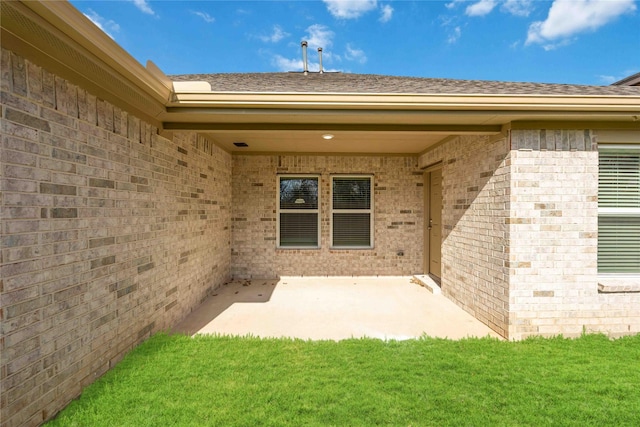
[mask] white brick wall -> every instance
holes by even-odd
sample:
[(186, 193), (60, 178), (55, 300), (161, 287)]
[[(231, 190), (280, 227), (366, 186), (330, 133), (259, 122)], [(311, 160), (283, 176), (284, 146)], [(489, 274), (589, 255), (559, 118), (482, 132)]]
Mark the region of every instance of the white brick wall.
[(550, 130), (512, 131), (511, 173), (512, 177), (511, 210), (512, 221), (510, 228), (511, 251), (510, 256), (510, 308), (512, 320), (508, 337), (518, 339), (531, 335), (558, 335), (575, 336), (584, 332), (597, 331), (616, 336), (640, 331), (640, 294), (631, 292), (614, 294), (598, 294), (597, 253), (597, 231), (598, 157), (595, 138), (589, 130)]

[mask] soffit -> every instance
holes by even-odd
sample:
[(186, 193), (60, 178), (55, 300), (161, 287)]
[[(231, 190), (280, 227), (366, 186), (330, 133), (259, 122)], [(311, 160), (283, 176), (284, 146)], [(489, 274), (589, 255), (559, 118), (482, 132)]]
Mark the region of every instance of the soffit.
[[(488, 135), (500, 133), (503, 127), (516, 123), (523, 128), (543, 123), (550, 128), (588, 127), (629, 128), (640, 126), (633, 117), (640, 114), (640, 91), (635, 88), (591, 87), (522, 83), (464, 81), (384, 76), (337, 74), (267, 73), (249, 74), (178, 76), (174, 82), (174, 94), (163, 118), (165, 129), (203, 131), (217, 143), (232, 152), (261, 152), (270, 151), (303, 152), (345, 152), (420, 153), (449, 136), (469, 134)], [(329, 142), (322, 140), (322, 133), (333, 133), (337, 137)], [(250, 146), (237, 150), (232, 142), (245, 142)]]
[(14, 1), (1, 1), (2, 46), (13, 51), (55, 74), (76, 84), (97, 96), (131, 112), (157, 126), (162, 126), (157, 116), (165, 111), (165, 105), (171, 93), (172, 87), (168, 79), (163, 80), (147, 70), (68, 2)]
[[(394, 154), (417, 154), (425, 150), (449, 136), (449, 133), (423, 132), (398, 132), (358, 131), (354, 132), (344, 131), (332, 131), (333, 139), (327, 140), (322, 138), (323, 132), (311, 131), (248, 131), (239, 130), (231, 131), (202, 132), (208, 137), (213, 140), (225, 150), (235, 153), (336, 153), (365, 154), (377, 153)], [(249, 147), (239, 148), (233, 145), (234, 142), (245, 142)]]

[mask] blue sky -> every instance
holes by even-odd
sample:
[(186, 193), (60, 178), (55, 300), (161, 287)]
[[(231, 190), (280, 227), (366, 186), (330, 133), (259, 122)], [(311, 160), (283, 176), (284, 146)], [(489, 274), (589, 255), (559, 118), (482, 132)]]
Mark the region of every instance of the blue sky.
[(325, 70), (358, 73), (447, 78), (606, 85), (640, 71), (640, 6), (638, 0), (508, 0), (386, 1), (368, 0), (281, 1), (161, 1), (145, 0), (73, 1), (74, 5), (142, 64), (150, 59), (167, 74), (298, 71), (302, 70), (301, 40), (308, 40), (310, 69), (317, 69), (317, 47), (323, 47), (323, 63)]

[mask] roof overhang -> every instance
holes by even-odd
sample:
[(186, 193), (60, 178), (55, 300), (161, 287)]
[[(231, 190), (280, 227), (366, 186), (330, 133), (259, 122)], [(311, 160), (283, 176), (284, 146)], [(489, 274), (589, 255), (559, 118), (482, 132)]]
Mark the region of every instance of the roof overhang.
[(173, 89), (171, 81), (152, 64), (145, 68), (73, 6), (68, 1), (27, 1), (3, 0), (0, 4), (0, 12), (1, 40), (2, 46), (28, 59), (34, 63), (78, 85), (95, 95), (133, 113), (158, 127), (163, 126), (158, 116), (165, 111)]
[[(490, 135), (502, 132), (506, 127), (533, 128), (575, 128), (640, 130), (640, 96), (517, 95), (385, 93), (213, 92), (208, 82), (172, 82), (150, 61), (145, 68), (68, 2), (30, 1), (1, 1), (2, 45), (94, 94), (148, 121), (162, 131), (190, 130), (203, 133), (229, 152), (240, 152), (232, 142), (247, 142), (246, 152), (338, 152), (361, 153), (418, 153), (450, 136), (467, 134)], [(320, 137), (327, 132), (335, 137), (329, 143)]]

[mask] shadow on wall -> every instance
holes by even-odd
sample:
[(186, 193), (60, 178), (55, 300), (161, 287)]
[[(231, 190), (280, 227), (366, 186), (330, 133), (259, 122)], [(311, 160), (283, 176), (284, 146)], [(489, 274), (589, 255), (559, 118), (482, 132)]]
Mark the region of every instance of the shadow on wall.
[(504, 135), (497, 136), (461, 136), (422, 156), (420, 164), (425, 165), (442, 162), (443, 177), (442, 198), (442, 293), (475, 317), (505, 337), (508, 326), (508, 257), (510, 186), (509, 142)]
[(181, 322), (172, 329), (172, 333), (193, 335), (197, 333), (234, 304), (239, 303), (264, 303), (269, 302), (274, 291), (280, 279), (273, 279), (271, 280), (238, 280), (226, 283), (214, 291), (211, 297), (206, 299), (202, 304)]
[[(465, 146), (465, 149), (456, 150), (444, 159), (443, 202), (443, 244), (454, 230), (467, 231), (471, 232), (480, 230), (471, 227), (482, 227), (482, 224), (498, 222), (505, 223), (503, 214), (509, 211), (509, 166), (507, 160), (509, 153), (508, 142), (503, 138), (496, 141), (480, 140)], [(481, 236), (471, 236), (473, 240)]]

